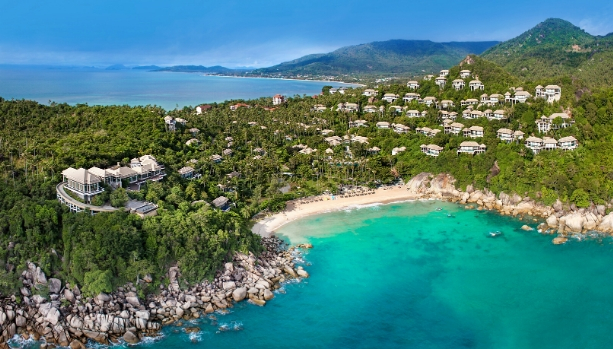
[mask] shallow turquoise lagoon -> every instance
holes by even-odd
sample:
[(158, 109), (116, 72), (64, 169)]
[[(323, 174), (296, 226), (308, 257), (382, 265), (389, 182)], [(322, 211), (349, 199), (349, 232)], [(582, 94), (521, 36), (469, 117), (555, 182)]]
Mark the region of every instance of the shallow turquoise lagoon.
[[(295, 222), (282, 228), (279, 233), (292, 242), (311, 241), (315, 247), (304, 255), (311, 278), (285, 285), (286, 294), (279, 294), (263, 308), (244, 303), (235, 306), (228, 315), (216, 314), (219, 323), (213, 325), (209, 319), (193, 322), (202, 332), (191, 336), (176, 327), (166, 328), (162, 339), (141, 346), (149, 348), (339, 348), (556, 348), (610, 348), (613, 337), (613, 247), (611, 239), (575, 241), (557, 247), (551, 243), (552, 237), (519, 229), (525, 222), (488, 212), (467, 210), (460, 206), (432, 201), (378, 206), (326, 214)], [(487, 232), (501, 230), (505, 235), (488, 239)], [(218, 333), (218, 327), (226, 323), (232, 330)]]

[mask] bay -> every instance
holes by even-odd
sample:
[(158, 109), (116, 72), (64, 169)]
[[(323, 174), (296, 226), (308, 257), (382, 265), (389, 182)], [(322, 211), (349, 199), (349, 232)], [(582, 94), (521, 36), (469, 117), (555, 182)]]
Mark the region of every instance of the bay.
[(328, 85), (349, 87), (354, 85), (330, 82), (274, 79), (207, 76), (198, 73), (154, 72), (139, 70), (107, 70), (91, 68), (68, 68), (0, 65), (0, 97), (7, 99), (23, 99), (34, 100), (47, 105), (49, 101), (72, 104), (85, 103), (92, 105), (158, 105), (168, 110), (188, 106), (194, 106), (204, 103), (221, 102), (234, 99), (253, 99), (281, 94), (286, 96), (319, 94), (323, 86)]
[[(298, 262), (311, 274), (310, 278), (286, 283), (263, 308), (244, 302), (235, 305), (228, 314), (215, 314), (175, 326), (164, 327), (161, 337), (138, 344), (143, 348), (255, 348), (422, 348), (533, 349), (608, 348), (613, 326), (613, 240), (609, 237), (594, 237), (580, 241), (572, 239), (564, 245), (552, 245), (552, 236), (520, 229), (523, 224), (535, 226), (537, 222), (520, 220), (485, 211), (470, 210), (458, 205), (433, 201), (420, 201), (366, 207), (314, 216), (290, 223), (277, 232), (290, 243), (312, 242), (314, 248), (306, 251)], [(504, 235), (494, 238), (488, 237), (490, 231), (501, 231)], [(198, 327), (197, 333), (186, 333), (185, 327)], [(29, 342), (28, 347), (38, 346)]]

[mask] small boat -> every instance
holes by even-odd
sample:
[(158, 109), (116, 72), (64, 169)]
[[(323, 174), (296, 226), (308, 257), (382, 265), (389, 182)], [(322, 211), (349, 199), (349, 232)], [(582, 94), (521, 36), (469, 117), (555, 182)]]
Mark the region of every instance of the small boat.
[(450, 218), (454, 218), (455, 216), (451, 214), (447, 214), (447, 217)]
[(500, 231), (493, 231), (488, 233), (488, 237), (494, 238), (502, 235), (504, 234)]
[(436, 208), (436, 211), (442, 211), (442, 208), (438, 207), (440, 208)]

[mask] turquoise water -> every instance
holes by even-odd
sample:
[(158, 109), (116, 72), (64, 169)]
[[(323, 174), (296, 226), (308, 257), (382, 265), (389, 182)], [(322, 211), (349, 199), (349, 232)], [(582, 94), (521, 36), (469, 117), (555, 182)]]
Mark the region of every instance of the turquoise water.
[[(277, 293), (275, 298), (262, 308), (244, 302), (236, 306), (226, 315), (216, 314), (217, 324), (209, 319), (195, 321), (190, 326), (200, 326), (201, 332), (191, 337), (178, 327), (166, 327), (163, 338), (141, 346), (147, 348), (409, 348), (556, 348), (607, 348), (613, 336), (613, 248), (612, 239), (575, 241), (557, 246), (551, 243), (552, 237), (521, 230), (523, 223), (536, 226), (536, 222), (524, 222), (492, 213), (465, 209), (458, 205), (429, 201), (371, 207), (316, 216), (284, 226), (279, 232), (293, 242), (311, 241), (315, 247), (304, 255), (311, 278), (285, 285), (286, 294)], [(487, 238), (486, 233), (499, 229), (505, 234), (497, 238)], [(240, 329), (217, 333), (222, 323)]]
[(87, 103), (91, 105), (157, 105), (167, 109), (186, 106), (195, 106), (202, 103), (220, 102), (232, 99), (252, 99), (272, 96), (278, 93), (286, 96), (319, 94), (324, 85), (342, 86), (338, 83), (271, 79), (243, 78), (232, 78), (213, 76), (206, 76), (196, 73), (150, 72), (139, 70), (107, 70), (87, 68), (63, 69), (46, 67), (0, 66), (0, 97), (33, 100), (46, 104), (50, 101), (73, 104), (80, 103)]

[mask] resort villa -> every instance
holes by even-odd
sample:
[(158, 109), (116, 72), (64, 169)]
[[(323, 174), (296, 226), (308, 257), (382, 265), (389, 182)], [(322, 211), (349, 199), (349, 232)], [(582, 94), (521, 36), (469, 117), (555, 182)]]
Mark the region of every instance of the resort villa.
[(273, 98), (272, 103), (273, 101), (273, 105), (280, 105), (284, 103), (285, 101), (284, 96), (280, 95), (281, 94), (276, 94)]
[(568, 127), (574, 122), (568, 114), (564, 113), (554, 113), (548, 117), (543, 116), (538, 120), (536, 122), (539, 133), (545, 133), (551, 130), (555, 130)]
[(142, 183), (148, 180), (157, 181), (162, 179), (165, 175), (163, 166), (159, 165), (151, 155), (146, 155), (139, 158), (132, 159), (130, 167), (121, 166), (119, 163), (115, 166), (105, 169), (94, 167), (87, 169), (81, 168), (77, 169), (71, 168), (62, 171), (63, 179), (56, 187), (56, 192), (58, 200), (63, 204), (69, 207), (72, 212), (79, 212), (88, 209), (93, 213), (100, 212), (110, 212), (117, 209), (106, 206), (104, 207), (92, 205), (91, 201), (94, 196), (103, 192), (102, 183), (108, 184), (111, 188), (117, 188), (121, 187), (125, 184), (132, 190), (139, 190)]
[(392, 103), (398, 99), (400, 97), (396, 94), (392, 93), (387, 93), (383, 96), (382, 100), (384, 100), (388, 102), (388, 103)]
[(482, 82), (478, 80), (472, 80), (471, 82), (470, 80), (469, 86), (471, 91), (482, 90), (484, 90), (484, 86)]
[(465, 79), (471, 76), (471, 71), (469, 70), (461, 70), (460, 73), (460, 77), (461, 79)]
[(378, 92), (376, 90), (372, 89), (365, 89), (362, 95), (366, 96), (371, 97), (377, 96)]
[(406, 93), (404, 97), (403, 96), (403, 101), (406, 102), (410, 102), (414, 100), (415, 100), (419, 101), (420, 97), (420, 95), (416, 93)]
[(539, 84), (536, 88), (536, 93), (535, 93), (537, 98), (543, 98), (547, 100), (547, 102), (552, 103), (555, 101), (559, 101), (561, 96), (561, 89), (562, 88), (557, 85), (548, 85), (544, 87), (540, 86)]
[(484, 134), (483, 127), (479, 126), (472, 126), (469, 128), (465, 128), (463, 131), (463, 136), (466, 137), (475, 138), (479, 138), (483, 137)]
[(464, 129), (464, 125), (460, 123), (451, 123), (444, 126), (444, 133), (448, 134), (459, 135), (461, 134), (463, 129)]
[(523, 137), (524, 133), (520, 131), (513, 131), (509, 129), (503, 128), (502, 128), (497, 131), (497, 136), (501, 141), (509, 143), (514, 141), (517, 140), (523, 139)]
[(460, 144), (460, 145), (457, 151), (458, 154), (462, 153), (465, 154), (473, 154), (471, 155), (481, 154), (485, 152), (487, 147), (483, 144), (478, 144), (477, 142), (471, 141), (465, 141)]
[(420, 148), (421, 148), (421, 152), (429, 156), (437, 157), (442, 151), (444, 148), (441, 147), (437, 145), (431, 144), (427, 144), (429, 145), (422, 144)]
[(452, 85), (456, 90), (460, 90), (464, 88), (465, 86), (465, 81), (462, 79), (456, 79), (452, 81)]
[(411, 89), (418, 89), (420, 86), (418, 82), (416, 81), (408, 81), (407, 83), (407, 87)]

